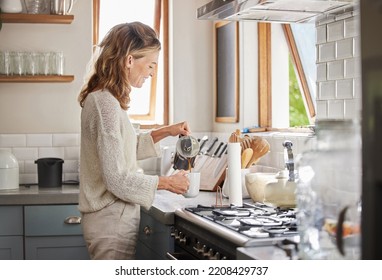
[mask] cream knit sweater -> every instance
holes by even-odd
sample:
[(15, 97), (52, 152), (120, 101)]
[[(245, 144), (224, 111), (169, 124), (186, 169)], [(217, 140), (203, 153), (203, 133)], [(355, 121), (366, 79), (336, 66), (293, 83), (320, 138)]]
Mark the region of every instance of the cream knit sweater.
[(80, 181), (79, 210), (84, 213), (97, 211), (114, 201), (118, 199), (134, 204), (138, 204), (148, 209), (152, 205), (159, 180), (158, 176), (153, 176), (137, 173), (138, 168), (137, 160), (160, 155), (159, 144), (154, 144), (150, 132), (142, 133), (137, 136), (126, 112), (122, 109), (114, 96), (109, 91), (97, 91), (88, 95), (81, 113), (81, 138), (80, 161)]

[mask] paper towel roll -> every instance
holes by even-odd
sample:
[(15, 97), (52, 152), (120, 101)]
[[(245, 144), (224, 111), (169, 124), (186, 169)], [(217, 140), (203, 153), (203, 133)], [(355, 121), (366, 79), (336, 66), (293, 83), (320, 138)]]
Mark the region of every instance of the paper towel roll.
[(228, 143), (228, 172), (229, 194), (229, 203), (236, 206), (242, 206), (242, 193), (241, 170), (241, 147), (240, 143)]

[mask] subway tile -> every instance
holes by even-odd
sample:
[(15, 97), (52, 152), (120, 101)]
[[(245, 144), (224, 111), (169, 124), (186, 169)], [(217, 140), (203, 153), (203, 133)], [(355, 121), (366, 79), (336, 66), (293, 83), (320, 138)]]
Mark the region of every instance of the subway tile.
[(63, 172), (66, 173), (78, 173), (78, 166), (79, 168), (78, 160), (64, 160), (63, 168)]
[(25, 147), (26, 145), (26, 135), (24, 134), (0, 134), (0, 147)]
[(326, 81), (327, 79), (327, 64), (325, 63), (320, 63), (318, 64), (317, 65), (317, 82)]
[(327, 119), (328, 117), (328, 110), (327, 101), (325, 100), (317, 100), (316, 103), (316, 108), (317, 112), (316, 117), (318, 119)]
[(336, 46), (335, 42), (329, 42), (331, 43), (327, 43), (319, 45), (318, 46), (318, 63), (335, 60), (336, 54)]
[(27, 146), (30, 147), (51, 147), (52, 145), (52, 134), (27, 134), (26, 136), (27, 142)]
[(50, 147), (52, 148), (46, 147), (48, 148), (39, 148), (38, 151), (38, 158), (52, 157), (57, 158), (64, 158), (64, 150), (66, 150), (62, 147)]
[(24, 169), (25, 167), (24, 173), (31, 173), (29, 174), (37, 173), (37, 163), (36, 165), (35, 160), (25, 160), (24, 163)]
[(360, 32), (359, 27), (359, 21), (354, 17), (349, 18), (345, 19), (344, 24), (344, 30), (345, 38), (347, 38), (359, 36)]
[(344, 117), (344, 100), (328, 100), (328, 118), (333, 119), (343, 119)]
[(78, 146), (79, 144), (80, 138), (79, 134), (53, 134), (53, 147), (57, 147), (74, 146)]
[(361, 77), (358, 77), (354, 79), (354, 97), (355, 99), (359, 99), (359, 101), (362, 97), (362, 84)]
[(18, 161), (19, 170), (19, 174), (21, 174), (25, 173), (24, 169), (25, 171), (25, 163), (22, 159), (21, 161)]
[(331, 23), (330, 22), (327, 26), (327, 41), (329, 42), (336, 41), (340, 40), (344, 38), (344, 21), (341, 21), (343, 20)]
[(361, 115), (361, 104), (360, 99), (351, 99), (349, 100), (345, 100), (345, 119), (360, 119)]
[(38, 149), (36, 148), (32, 148), (26, 147), (28, 148), (21, 147), (17, 147), (12, 149), (12, 152), (18, 160), (32, 160), (37, 159), (38, 151)]
[(352, 78), (360, 76), (360, 64), (359, 66), (360, 60), (357, 58), (350, 58), (344, 60), (345, 68), (345, 78)]
[(344, 77), (344, 61), (342, 60), (338, 60), (336, 61), (332, 61), (327, 63), (328, 76), (327, 74), (327, 76), (328, 80), (332, 80), (343, 79)]
[(64, 147), (64, 159), (72, 160), (79, 159), (80, 153), (80, 147), (78, 146), (76, 147)]
[(20, 184), (37, 184), (38, 182), (38, 178), (37, 173), (33, 174), (20, 174), (19, 181)]
[(360, 37), (356, 37), (352, 39), (354, 39), (354, 56), (356, 57), (360, 57), (361, 55), (360, 39)]
[(336, 85), (335, 81), (329, 81), (325, 82), (320, 82), (319, 85), (319, 100), (335, 99), (336, 95)]
[(79, 174), (77, 173), (64, 173), (63, 176), (63, 180), (66, 181), (79, 181)]
[(354, 51), (354, 46), (353, 48), (354, 42), (353, 38), (351, 38), (342, 40), (336, 42), (336, 58), (338, 59), (349, 58), (353, 57)]
[(338, 80), (337, 83), (337, 93), (336, 98), (339, 99), (349, 99), (353, 98), (354, 94), (354, 92), (353, 79), (345, 79), (343, 80)]
[(327, 41), (327, 29), (326, 25), (321, 25), (323, 26), (318, 26), (316, 29), (316, 44), (320, 44), (328, 42)]

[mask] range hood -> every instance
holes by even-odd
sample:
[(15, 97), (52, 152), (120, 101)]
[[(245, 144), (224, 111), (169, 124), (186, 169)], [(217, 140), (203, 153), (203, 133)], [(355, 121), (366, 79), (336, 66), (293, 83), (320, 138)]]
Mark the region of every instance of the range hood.
[(229, 20), (233, 21), (244, 20), (251, 20), (269, 22), (292, 23), (303, 23), (312, 22), (321, 16), (346, 12), (348, 10), (352, 10), (358, 0), (342, 0), (338, 1), (320, 0), (214, 0), (197, 9), (197, 19), (214, 20)]

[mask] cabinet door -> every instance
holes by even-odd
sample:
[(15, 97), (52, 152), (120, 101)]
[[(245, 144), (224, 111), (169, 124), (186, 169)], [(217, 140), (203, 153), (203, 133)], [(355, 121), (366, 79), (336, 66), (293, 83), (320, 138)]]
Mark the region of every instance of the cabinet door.
[(24, 258), (23, 243), (23, 210), (22, 206), (0, 206), (0, 260), (19, 260)]
[(53, 236), (49, 237), (46, 236), (42, 237), (25, 237), (25, 258), (28, 260), (88, 260), (89, 258), (85, 242), (82, 236)]
[(79, 212), (76, 205), (35, 205), (33, 206), (24, 206), (25, 228), (25, 259), (53, 260), (68, 260), (89, 259), (89, 257), (85, 242), (83, 238)]
[(23, 251), (23, 237), (21, 236), (0, 236), (0, 260), (21, 260), (24, 258)]
[(80, 218), (80, 214), (77, 208), (77, 205), (36, 205), (32, 206), (24, 206), (25, 224), (25, 236), (35, 236), (78, 235), (82, 235), (82, 229), (80, 223), (74, 223), (68, 222), (68, 218), (73, 217)]
[(0, 206), (0, 236), (6, 236), (23, 235), (23, 207), (21, 206)]
[(141, 219), (138, 237), (139, 241), (137, 245), (137, 253), (136, 255), (137, 259), (166, 259), (166, 252), (173, 252), (174, 248), (174, 244), (171, 237), (171, 226), (165, 225), (161, 223), (155, 219), (145, 212), (141, 211)]

